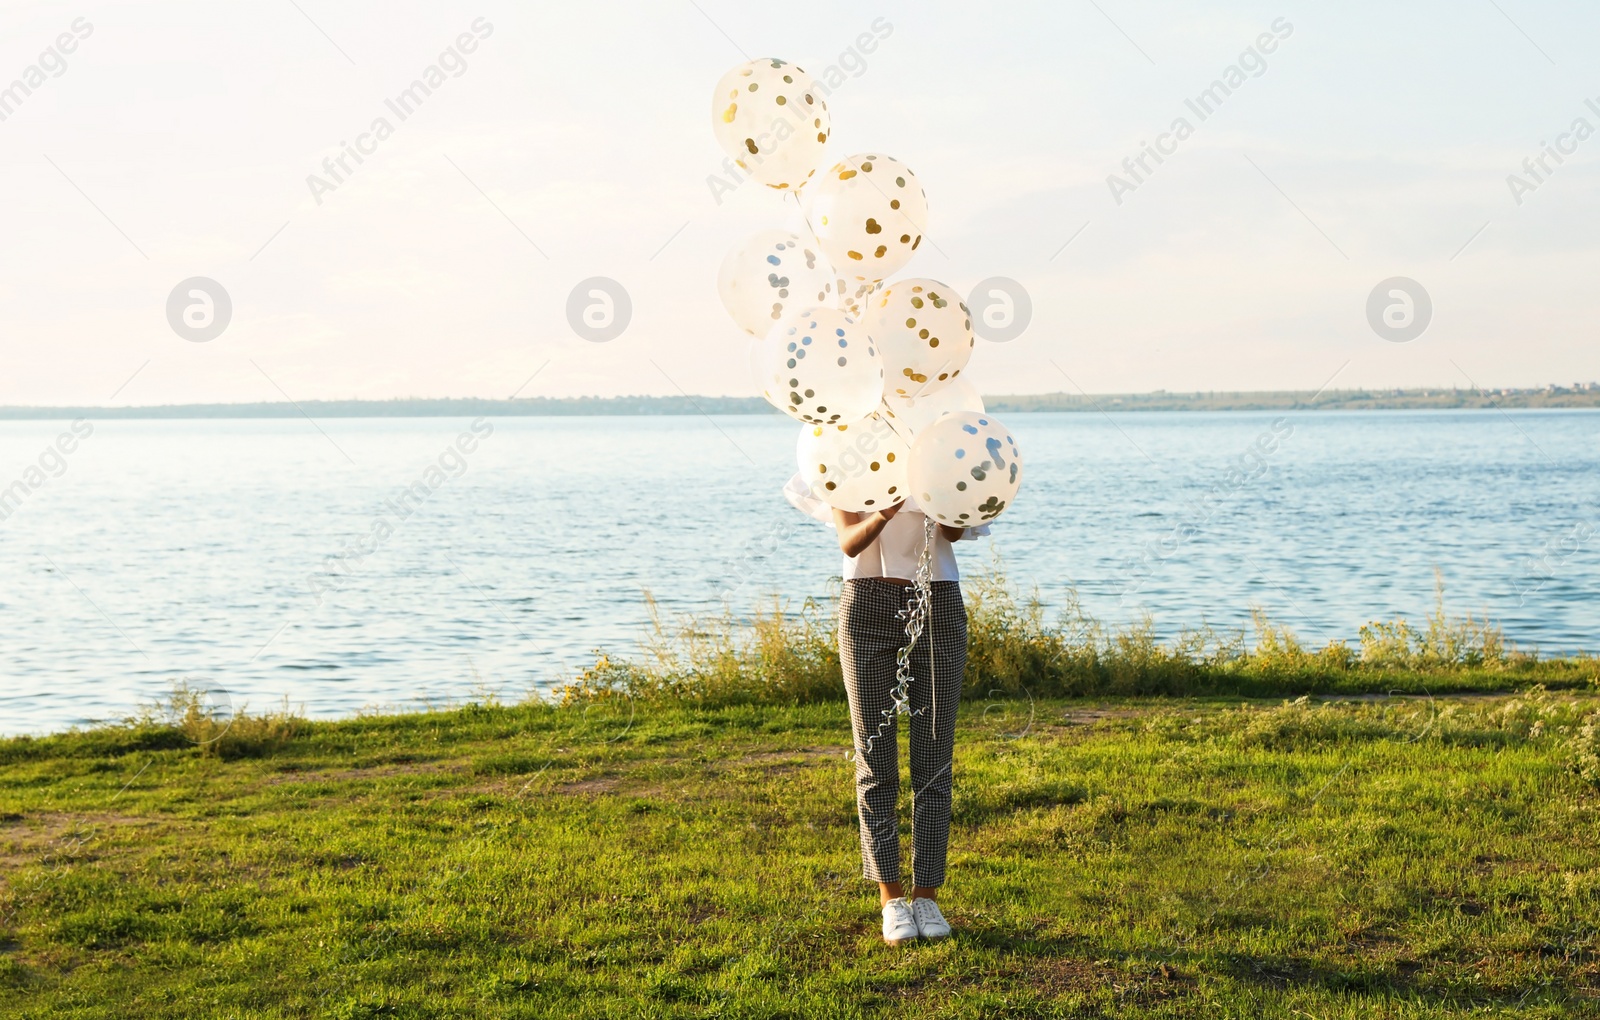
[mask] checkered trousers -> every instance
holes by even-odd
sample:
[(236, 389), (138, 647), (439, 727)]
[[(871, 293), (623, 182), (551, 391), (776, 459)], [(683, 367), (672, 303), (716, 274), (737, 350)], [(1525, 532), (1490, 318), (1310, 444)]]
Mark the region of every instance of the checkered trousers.
[[(893, 705), (897, 652), (905, 644), (904, 621), (897, 616), (913, 595), (913, 589), (878, 578), (846, 579), (840, 606), (838, 640), (852, 720), (856, 754), (856, 781), (864, 877), (878, 882), (899, 882), (901, 873), (898, 809), (899, 777), (896, 716), (883, 716)], [(944, 883), (951, 813), (953, 739), (967, 651), (967, 620), (958, 581), (933, 581), (931, 614), (913, 652), (910, 688), (910, 770), (913, 795), (913, 879), (916, 886), (937, 887)]]

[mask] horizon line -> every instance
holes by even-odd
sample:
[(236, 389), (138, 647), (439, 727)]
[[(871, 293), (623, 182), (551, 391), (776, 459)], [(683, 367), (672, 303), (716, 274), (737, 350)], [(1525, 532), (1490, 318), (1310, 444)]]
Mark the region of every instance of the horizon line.
[[(701, 404), (717, 405), (712, 410), (726, 414), (781, 413), (758, 395), (633, 394), (602, 396), (320, 398), (295, 401), (206, 402), (112, 405), (0, 405), (0, 420), (31, 420), (95, 416), (117, 418), (206, 417), (210, 418), (295, 416), (311, 408), (335, 417), (362, 417), (357, 412), (387, 410), (386, 417), (430, 416), (477, 411), (506, 416), (512, 411), (525, 412), (616, 409), (626, 413), (709, 413)], [(1108, 405), (1123, 410), (1418, 409), (1452, 409), (1470, 405), (1499, 407), (1495, 397), (1524, 402), (1530, 398), (1557, 398), (1542, 407), (1600, 407), (1600, 382), (1528, 387), (1463, 388), (1459, 386), (1361, 387), (1323, 390), (1245, 390), (1147, 391), (1091, 394), (1060, 391), (982, 396), (988, 411), (1104, 410)]]

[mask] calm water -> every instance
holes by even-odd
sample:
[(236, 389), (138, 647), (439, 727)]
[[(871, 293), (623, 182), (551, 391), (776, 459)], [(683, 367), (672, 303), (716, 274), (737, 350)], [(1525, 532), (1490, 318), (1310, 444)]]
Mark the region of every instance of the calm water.
[[(104, 421), (0, 527), (0, 733), (42, 732), (125, 714), (186, 676), (262, 708), (286, 695), (315, 716), (465, 697), (484, 686), (515, 696), (581, 669), (596, 647), (627, 653), (644, 630), (646, 590), (670, 610), (747, 609), (762, 596), (824, 594), (839, 565), (831, 533), (789, 509), (779, 492), (791, 470), (796, 426), (778, 417), (499, 418), (461, 466), (450, 456), (433, 492), (407, 517), (392, 508), (410, 484), (421, 481), (469, 423), (444, 419), (364, 420), (290, 421)], [(998, 554), (1011, 578), (1058, 605), (1074, 585), (1090, 613), (1115, 623), (1149, 612), (1165, 635), (1189, 625), (1243, 626), (1256, 605), (1312, 641), (1354, 637), (1365, 620), (1428, 612), (1438, 569), (1452, 609), (1492, 614), (1517, 643), (1553, 653), (1599, 646), (1600, 415), (1589, 412), (1490, 412), (1009, 414), (1026, 459), (1023, 493), (989, 539), (958, 546), (964, 571), (980, 569)], [(0, 488), (22, 478), (64, 425), (0, 422)]]

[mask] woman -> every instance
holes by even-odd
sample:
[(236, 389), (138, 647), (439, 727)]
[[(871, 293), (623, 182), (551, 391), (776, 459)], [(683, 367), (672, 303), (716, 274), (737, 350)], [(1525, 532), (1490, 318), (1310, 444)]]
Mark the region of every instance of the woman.
[(951, 542), (969, 536), (961, 529), (938, 525), (931, 542), (932, 606), (912, 653), (910, 685), (910, 769), (913, 792), (913, 889), (908, 902), (902, 885), (897, 807), (899, 780), (894, 699), (897, 652), (907, 643), (903, 613), (915, 593), (913, 581), (924, 545), (925, 517), (911, 500), (884, 510), (861, 514), (831, 510), (844, 560), (838, 639), (855, 740), (856, 780), (864, 877), (879, 884), (884, 938), (890, 944), (951, 934), (935, 900), (944, 880), (951, 810), (953, 736), (966, 658), (967, 624)]

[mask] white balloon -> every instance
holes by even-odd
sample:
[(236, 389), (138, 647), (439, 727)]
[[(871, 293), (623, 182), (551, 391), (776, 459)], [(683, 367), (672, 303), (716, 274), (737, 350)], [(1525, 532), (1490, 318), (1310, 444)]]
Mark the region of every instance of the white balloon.
[(940, 390), (966, 367), (975, 345), (970, 312), (955, 291), (939, 281), (918, 278), (889, 283), (867, 300), (866, 319), (871, 336), (884, 359), (886, 395), (915, 398)]
[(757, 232), (734, 245), (725, 256), (718, 273), (718, 292), (725, 308), (738, 326), (750, 335), (763, 336), (798, 308), (835, 303), (837, 278), (815, 247), (803, 243), (799, 235), (779, 229), (769, 229)]
[(840, 274), (859, 281), (880, 280), (896, 272), (908, 262), (922, 240), (929, 215), (924, 190), (911, 170), (895, 159), (871, 153), (848, 157), (823, 174), (808, 190), (810, 204), (807, 216), (823, 251)]
[(830, 307), (807, 308), (773, 330), (756, 351), (757, 381), (767, 401), (802, 423), (830, 425), (855, 422), (874, 412), (881, 402), (883, 379), (881, 360), (865, 328), (841, 310)]
[(983, 413), (985, 409), (982, 399), (975, 387), (967, 379), (954, 379), (939, 390), (908, 399), (887, 395), (880, 413), (885, 414), (896, 429), (914, 437), (935, 421), (949, 413), (972, 412)]
[(910, 446), (876, 414), (857, 422), (837, 425), (803, 425), (797, 445), (797, 458), (801, 474), (817, 497), (834, 508), (855, 512), (883, 509), (903, 501), (908, 491)]
[(764, 58), (736, 66), (722, 76), (714, 92), (712, 108), (714, 133), (720, 145), (751, 178), (776, 189), (796, 190), (806, 183), (819, 165), (832, 127), (827, 109), (812, 77), (799, 67), (775, 58)]
[(910, 474), (911, 490), (924, 512), (940, 522), (955, 527), (971, 527), (995, 519), (1013, 501), (1021, 481), (1021, 455), (1013, 438), (999, 421), (986, 413), (958, 412), (942, 416), (916, 436), (912, 451)]

